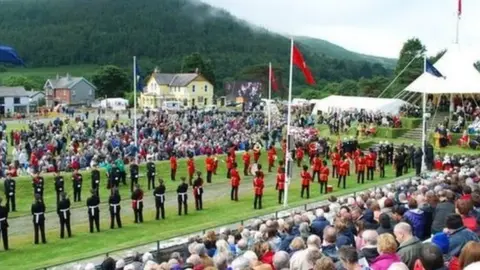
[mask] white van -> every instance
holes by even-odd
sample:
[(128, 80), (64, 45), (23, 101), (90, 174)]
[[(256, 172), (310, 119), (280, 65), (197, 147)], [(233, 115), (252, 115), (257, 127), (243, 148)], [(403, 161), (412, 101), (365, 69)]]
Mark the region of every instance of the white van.
[(206, 105), (203, 109), (204, 112), (216, 112), (218, 109), (216, 105)]
[(176, 101), (164, 101), (163, 104), (162, 109), (169, 111), (179, 111), (184, 110), (184, 106), (183, 106), (182, 102)]

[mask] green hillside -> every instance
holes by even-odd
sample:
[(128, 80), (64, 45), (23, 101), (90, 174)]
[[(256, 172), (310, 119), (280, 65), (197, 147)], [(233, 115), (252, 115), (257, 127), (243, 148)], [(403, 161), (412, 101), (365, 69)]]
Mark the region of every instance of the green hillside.
[[(224, 11), (196, 1), (183, 0), (30, 0), (2, 0), (0, 4), (0, 43), (15, 47), (29, 68), (46, 67), (74, 66), (115, 64), (130, 69), (133, 54), (137, 56), (143, 70), (150, 71), (157, 65), (163, 72), (174, 72), (187, 71), (182, 69), (182, 58), (197, 51), (206, 59), (211, 61), (215, 75), (217, 86), (221, 86), (225, 80), (241, 77), (243, 71), (249, 67), (264, 65), (271, 61), (276, 69), (276, 75), (285, 82), (288, 65), (289, 40), (281, 35), (250, 26)], [(329, 82), (390, 75), (392, 70), (367, 59), (356, 59), (329, 52), (322, 53), (310, 46), (299, 44), (316, 79)], [(302, 76), (295, 76), (297, 86), (303, 82)], [(62, 68), (57, 72), (64, 73), (69, 72), (68, 68)], [(22, 74), (22, 69), (17, 69), (13, 71)]]
[(308, 37), (301, 36), (296, 38), (296, 40), (313, 51), (328, 56), (340, 59), (345, 59), (357, 61), (366, 61), (374, 63), (378, 63), (389, 69), (395, 69), (398, 60), (394, 59), (363, 54), (350, 51), (338, 45), (332, 43), (325, 40)]

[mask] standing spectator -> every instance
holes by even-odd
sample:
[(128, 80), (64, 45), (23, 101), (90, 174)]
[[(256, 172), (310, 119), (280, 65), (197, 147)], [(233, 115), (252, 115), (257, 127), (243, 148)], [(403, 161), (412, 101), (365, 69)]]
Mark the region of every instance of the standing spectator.
[(425, 216), (423, 211), (419, 209), (418, 210), (418, 205), (416, 200), (412, 197), (408, 202), (408, 206), (409, 210), (403, 216), (406, 222), (410, 224), (412, 226), (413, 232), (414, 235), (421, 240), (424, 240), (425, 236)]
[(371, 268), (374, 270), (387, 270), (392, 263), (400, 262), (401, 261), (400, 257), (396, 254), (397, 244), (394, 237), (390, 234), (383, 234), (378, 237), (378, 251), (380, 255), (376, 258), (375, 258), (371, 264)]
[(365, 242), (365, 244), (359, 252), (359, 257), (361, 258), (365, 258), (370, 265), (379, 255), (377, 244), (378, 233), (376, 231), (372, 230), (367, 230), (362, 233), (362, 237)]
[(423, 243), (419, 252), (419, 257), (415, 263), (415, 268), (411, 268), (409, 269), (424, 270), (444, 270), (445, 268), (442, 253), (440, 249), (436, 246), (430, 243)]
[(468, 266), (476, 262), (480, 262), (480, 243), (472, 241), (469, 241), (464, 247), (461, 252), (459, 259), (459, 265), (460, 269), (463, 269)]
[(359, 259), (357, 251), (354, 247), (344, 246), (339, 249), (338, 254), (339, 252), (339, 258), (342, 265), (346, 270), (366, 270), (366, 268), (360, 265), (358, 262)]
[(474, 241), (479, 242), (479, 239), (476, 234), (467, 228), (463, 225), (463, 221), (460, 215), (456, 214), (452, 214), (447, 217), (446, 224), (447, 232), (449, 235), (450, 244), (449, 245), (449, 255), (458, 257), (461, 251), (466, 244), (466, 243), (470, 241)]
[(459, 199), (456, 203), (456, 213), (460, 215), (461, 215), (463, 223), (464, 226), (474, 232), (477, 232), (477, 218), (470, 214), (473, 210), (473, 205), (471, 199)]
[(432, 235), (442, 231), (446, 224), (446, 220), (447, 216), (455, 212), (455, 206), (453, 203), (454, 198), (454, 194), (450, 191), (441, 190), (438, 192), (439, 202), (435, 208), (433, 215), (432, 230)]
[(407, 223), (401, 222), (394, 227), (394, 231), (395, 237), (397, 241), (400, 245), (397, 250), (398, 255), (400, 256), (402, 261), (410, 268), (408, 269), (413, 269), (415, 262), (418, 258), (418, 255), (420, 251), (422, 246), (422, 242), (416, 237), (412, 234), (412, 230), (411, 226)]

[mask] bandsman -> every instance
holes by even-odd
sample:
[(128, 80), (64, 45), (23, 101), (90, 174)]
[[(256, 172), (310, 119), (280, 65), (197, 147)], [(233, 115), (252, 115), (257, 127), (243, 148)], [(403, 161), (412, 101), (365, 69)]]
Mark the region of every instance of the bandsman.
[(134, 223), (143, 223), (143, 199), (144, 193), (143, 191), (138, 184), (136, 186), (135, 184), (135, 189), (132, 194), (131, 198), (132, 202), (132, 206), (134, 213)]
[(177, 164), (177, 160), (175, 154), (175, 152), (172, 152), (170, 156), (170, 167), (171, 171), (170, 175), (171, 177), (171, 181), (175, 181), (176, 177)]
[(259, 163), (259, 159), (261, 155), (261, 147), (259, 143), (258, 143), (254, 145), (253, 151), (254, 163), (258, 164)]
[(60, 225), (60, 238), (64, 239), (65, 235), (65, 230), (66, 228), (68, 238), (72, 237), (71, 236), (71, 232), (70, 213), (70, 208), (71, 204), (70, 201), (65, 192), (62, 192), (60, 196), (60, 200), (58, 201), (57, 208), (57, 213), (59, 217)]
[(81, 194), (83, 181), (83, 177), (82, 174), (79, 173), (76, 169), (72, 175), (72, 181), (74, 197), (74, 202), (81, 201)]
[(235, 160), (231, 153), (228, 153), (227, 155), (226, 162), (227, 172), (227, 176), (226, 174), (227, 179), (230, 179), (231, 178), (230, 171), (233, 167), (233, 163)]
[(272, 169), (274, 166), (275, 161), (277, 157), (276, 155), (276, 151), (273, 145), (271, 145), (267, 153), (268, 165), (268, 172), (272, 172)]
[(1, 234), (0, 234), (3, 244), (4, 250), (8, 250), (9, 249), (8, 234), (8, 220), (7, 222), (8, 216), (8, 210), (6, 207), (2, 206), (2, 199), (0, 196), (0, 230)]
[(238, 164), (235, 162), (233, 163), (233, 167), (231, 171), (231, 200), (239, 201), (238, 200), (238, 190), (240, 183), (241, 180), (240, 175), (237, 169)]
[(347, 160), (346, 156), (343, 156), (342, 159), (339, 164), (338, 169), (338, 183), (337, 187), (340, 188), (341, 183), (343, 182), (343, 189), (346, 189), (346, 177), (348, 172), (349, 164), (348, 160)]
[(276, 187), (278, 191), (278, 203), (281, 204), (283, 200), (284, 196), (285, 184), (285, 176), (284, 169), (280, 169), (277, 173), (276, 180)]
[(38, 194), (35, 194), (35, 198), (34, 202), (31, 207), (31, 212), (33, 217), (34, 233), (34, 243), (37, 244), (39, 243), (39, 233), (43, 244), (46, 244), (45, 229), (45, 214), (46, 208), (42, 198), (40, 194), (36, 193)]
[(16, 183), (14, 179), (12, 178), (10, 173), (7, 173), (6, 180), (5, 178), (4, 185), (4, 189), (6, 201), (6, 207), (9, 213), (10, 212), (15, 212), (16, 210)]
[(242, 156), (243, 163), (244, 165), (243, 172), (244, 176), (248, 176), (249, 175), (249, 171), (251, 159), (251, 157), (248, 149), (246, 149)]
[(148, 190), (156, 188), (155, 187), (155, 183), (156, 167), (151, 157), (149, 157), (147, 164), (147, 174)]
[(366, 158), (365, 160), (364, 154), (362, 151), (357, 158), (356, 161), (357, 179), (357, 184), (361, 183), (364, 184), (365, 175), (365, 171), (367, 163)]
[(376, 155), (372, 148), (366, 158), (367, 176), (367, 180), (374, 180), (374, 175), (376, 159)]
[(302, 146), (300, 145), (298, 146), (297, 147), (296, 151), (296, 155), (295, 159), (296, 157), (297, 167), (301, 168), (300, 167), (304, 157), (304, 151)]
[(139, 168), (138, 164), (135, 163), (135, 161), (131, 161), (133, 162), (130, 165), (130, 171), (131, 185), (130, 189), (132, 193), (133, 191), (134, 187), (137, 183), (138, 185), (139, 173)]
[(124, 185), (127, 185), (126, 180), (126, 173), (124, 160), (119, 156), (115, 161), (116, 165), (120, 172), (120, 176), (121, 180)]
[(37, 172), (34, 177), (32, 183), (33, 188), (34, 192), (34, 195), (38, 194), (40, 197), (41, 198), (43, 199), (44, 185), (44, 178), (39, 174), (41, 173)]
[(91, 189), (96, 191), (97, 192), (97, 196), (99, 196), (98, 191), (99, 193), (100, 183), (100, 170), (99, 172), (98, 167), (95, 163), (91, 172)]
[(197, 173), (197, 177), (193, 184), (193, 193), (195, 201), (196, 210), (203, 210), (203, 203), (202, 199), (203, 195), (203, 180), (201, 176), (201, 172), (199, 170)]
[(86, 204), (88, 213), (89, 225), (90, 233), (94, 233), (94, 224), (97, 231), (98, 232), (100, 232), (99, 224), (100, 216), (100, 208), (99, 210), (100, 201), (99, 197), (96, 194), (98, 193), (94, 190), (91, 190), (91, 195), (87, 200)]
[(115, 221), (116, 221), (118, 228), (122, 228), (121, 215), (121, 197), (119, 193), (117, 188), (113, 188), (112, 190), (111, 188), (111, 194), (109, 198), (109, 202), (110, 222), (110, 228), (113, 229), (115, 228)]
[(328, 192), (327, 187), (328, 185), (329, 169), (327, 165), (327, 161), (324, 160), (320, 175), (320, 193), (322, 194), (324, 189), (324, 193), (327, 194)]
[(335, 147), (333, 150), (332, 154), (331, 152), (332, 168), (332, 177), (338, 177), (339, 175), (339, 166), (341, 162), (341, 156), (339, 153), (338, 148)]
[(118, 188), (119, 186), (121, 176), (121, 172), (119, 168), (117, 167), (116, 163), (112, 163), (112, 166), (109, 175), (109, 183), (108, 188)]
[(319, 153), (317, 153), (313, 160), (312, 165), (313, 172), (312, 175), (312, 179), (315, 179), (315, 176), (319, 182), (320, 180), (320, 175), (323, 163)]
[(254, 191), (254, 196), (255, 194), (254, 201), (254, 209), (262, 209), (262, 201), (264, 185), (264, 180), (262, 174), (260, 170), (259, 169), (256, 173), (253, 183)]
[(193, 183), (193, 178), (195, 171), (195, 162), (193, 156), (193, 154), (189, 153), (188, 156), (187, 165), (187, 169), (189, 181), (189, 182), (190, 187)]
[(215, 162), (213, 158), (212, 158), (210, 153), (208, 153), (206, 159), (205, 158), (205, 163), (207, 174), (207, 183), (211, 183), (212, 179), (212, 176), (214, 168), (214, 162)]
[(182, 214), (182, 207), (183, 205), (184, 214), (187, 215), (188, 213), (188, 202), (187, 204), (188, 197), (187, 193), (189, 184), (186, 184), (186, 179), (185, 177), (181, 177), (182, 182), (177, 188), (178, 211), (178, 215), (181, 216)]
[[(300, 175), (302, 180), (301, 198), (305, 197), (304, 196), (304, 192), (306, 191), (306, 198), (309, 199), (310, 191), (309, 193), (310, 187), (310, 182), (314, 181), (313, 180), (312, 175), (308, 172), (308, 168), (309, 169), (307, 165), (303, 165), (303, 170)], [(318, 179), (320, 179), (319, 174), (320, 176), (320, 170), (318, 173)]]
[(166, 187), (165, 187), (163, 179), (159, 179), (159, 184), (155, 189), (153, 193), (153, 194), (155, 198), (156, 216), (156, 220), (159, 220), (161, 213), (161, 218), (165, 220), (165, 197)]

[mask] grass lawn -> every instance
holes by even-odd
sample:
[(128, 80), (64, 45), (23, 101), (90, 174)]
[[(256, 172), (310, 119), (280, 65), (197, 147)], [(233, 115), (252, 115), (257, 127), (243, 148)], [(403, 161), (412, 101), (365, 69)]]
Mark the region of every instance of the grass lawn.
[(56, 78), (56, 75), (65, 76), (67, 72), (72, 76), (78, 76), (87, 77), (92, 75), (99, 66), (91, 65), (75, 65), (73, 66), (45, 67), (46, 68), (8, 68), (6, 72), (0, 72), (0, 81), (10, 76), (20, 76), (41, 78), (45, 80), (45, 81), (50, 78)]
[[(101, 227), (103, 231), (97, 234), (88, 233), (87, 224), (78, 224), (72, 227), (74, 237), (70, 239), (59, 239), (57, 230), (47, 231), (48, 245), (32, 245), (32, 234), (10, 237), (11, 250), (7, 252), (0, 250), (0, 263), (6, 269), (31, 269), (89, 257), (102, 254), (112, 250), (131, 247), (159, 240), (171, 238), (180, 235), (253, 217), (282, 209), (277, 203), (277, 193), (274, 189), (275, 174), (267, 174), (266, 180), (267, 186), (263, 200), (264, 210), (254, 210), (252, 204), (253, 196), (251, 191), (240, 193), (240, 202), (231, 202), (227, 194), (212, 201), (208, 196), (208, 185), (204, 205), (205, 211), (197, 212), (193, 210), (193, 199), (189, 200), (190, 211), (188, 217), (176, 215), (176, 207), (166, 207), (167, 220), (163, 221), (155, 221), (153, 211), (145, 211), (145, 223), (133, 225), (130, 210), (124, 211), (123, 221), (125, 227), (120, 230), (109, 230), (106, 225), (109, 218), (106, 212), (102, 214)], [(393, 181), (394, 172), (389, 166), (385, 178), (380, 182), (377, 175), (374, 182), (368, 182), (363, 185), (357, 185), (353, 175), (347, 179), (347, 189), (343, 190), (334, 188), (334, 195), (348, 194), (368, 188), (385, 184)], [(300, 184), (297, 171), (289, 190), (289, 206), (300, 205), (304, 203), (317, 201), (326, 197), (319, 194), (318, 183), (311, 186), (311, 200), (300, 199)], [(32, 193), (29, 179), (22, 179), (19, 184), (19, 198), (30, 198)], [(55, 196), (53, 192), (53, 185), (50, 178), (47, 179), (46, 200), (48, 209), (53, 210)], [(223, 182), (228, 185), (225, 175), (225, 164), (221, 163), (217, 175), (212, 181), (217, 182)], [(167, 179), (169, 173), (167, 169), (168, 163), (160, 162), (157, 166), (159, 174)], [(20, 212), (26, 215), (31, 201), (28, 199), (20, 203)], [(186, 171), (184, 160), (179, 160), (179, 175)], [(178, 184), (166, 180), (167, 190), (171, 190)], [(203, 158), (199, 157), (196, 165), (203, 171)], [(103, 188), (100, 195), (104, 201), (108, 192)], [(250, 185), (251, 178), (243, 178), (243, 185)], [(127, 192), (128, 187), (122, 187), (122, 192)], [(265, 154), (261, 162), (265, 164)], [(330, 181), (335, 186), (336, 181)]]

